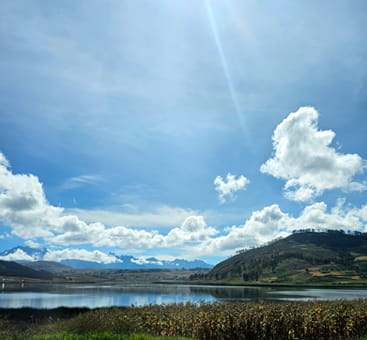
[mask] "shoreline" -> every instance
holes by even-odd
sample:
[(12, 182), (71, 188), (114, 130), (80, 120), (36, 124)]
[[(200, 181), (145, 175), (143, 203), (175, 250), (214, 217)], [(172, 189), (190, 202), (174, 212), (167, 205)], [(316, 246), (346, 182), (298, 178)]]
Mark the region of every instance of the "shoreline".
[(257, 287), (272, 288), (270, 287), (279, 288), (318, 288), (329, 289), (348, 288), (367, 289), (367, 284), (363, 283), (349, 284), (336, 283), (314, 284), (306, 284), (276, 283), (259, 283), (251, 282), (247, 283), (243, 282), (229, 281), (181, 281), (163, 280), (161, 281), (152, 282), (152, 284), (169, 284), (188, 285), (211, 286), (222, 286), (245, 287)]

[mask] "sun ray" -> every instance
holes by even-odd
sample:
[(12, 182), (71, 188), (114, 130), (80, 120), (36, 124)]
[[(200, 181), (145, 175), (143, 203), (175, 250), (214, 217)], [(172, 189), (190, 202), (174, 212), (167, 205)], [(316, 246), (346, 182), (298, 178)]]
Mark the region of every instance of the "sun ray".
[(237, 95), (234, 86), (233, 82), (226, 58), (221, 41), (217, 28), (217, 24), (211, 5), (210, 0), (205, 0), (205, 2), (211, 29), (221, 62), (223, 70), (227, 83), (228, 88), (230, 93), (234, 108), (241, 127), (244, 132), (246, 132), (245, 123), (245, 119), (242, 114), (241, 111)]

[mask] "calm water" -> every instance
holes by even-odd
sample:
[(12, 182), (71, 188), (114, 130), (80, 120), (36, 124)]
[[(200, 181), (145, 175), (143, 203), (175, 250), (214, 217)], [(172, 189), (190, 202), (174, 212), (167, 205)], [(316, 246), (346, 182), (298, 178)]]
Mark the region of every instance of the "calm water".
[(321, 300), (352, 299), (367, 298), (367, 290), (359, 289), (294, 289), (296, 290), (273, 288), (213, 286), (161, 285), (154, 285), (40, 285), (21, 288), (17, 287), (6, 287), (0, 293), (0, 308), (19, 308), (23, 307), (44, 308), (54, 308), (62, 306), (75, 307), (87, 307), (91, 308), (111, 306), (122, 306), (177, 303), (184, 302), (198, 302), (203, 301), (208, 302), (217, 301), (221, 302), (228, 301), (259, 301), (312, 300), (316, 299)]

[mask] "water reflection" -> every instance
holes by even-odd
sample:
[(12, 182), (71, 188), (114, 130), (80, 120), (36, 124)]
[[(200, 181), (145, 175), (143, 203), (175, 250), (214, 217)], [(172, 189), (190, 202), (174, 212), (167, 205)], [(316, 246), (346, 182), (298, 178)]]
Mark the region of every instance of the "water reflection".
[(110, 306), (139, 306), (153, 304), (163, 304), (187, 302), (238, 301), (272, 301), (295, 300), (307, 300), (320, 299), (325, 300), (367, 298), (367, 290), (357, 289), (308, 289), (284, 290), (278, 288), (250, 287), (207, 286), (169, 285), (105, 285), (101, 286), (95, 285), (50, 285), (29, 286), (22, 289), (18, 287), (9, 287), (0, 294), (0, 307), (9, 308), (31, 307), (36, 308), (54, 308), (62, 306), (75, 307), (87, 307), (92, 308)]
[(291, 290), (278, 291), (272, 292), (273, 298), (277, 300), (295, 301), (320, 300), (334, 300), (343, 299), (348, 300), (359, 299), (363, 299), (367, 298), (367, 290), (355, 289), (305, 289), (301, 290)]

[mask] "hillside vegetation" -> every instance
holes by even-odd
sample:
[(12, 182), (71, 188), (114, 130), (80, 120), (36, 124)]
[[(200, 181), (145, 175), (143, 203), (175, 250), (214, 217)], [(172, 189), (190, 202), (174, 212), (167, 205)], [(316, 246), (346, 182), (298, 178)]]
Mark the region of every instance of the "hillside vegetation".
[(39, 271), (47, 271), (53, 273), (60, 273), (70, 271), (75, 269), (71, 267), (57, 262), (49, 261), (36, 261), (34, 262), (28, 262), (21, 264), (29, 268)]
[(249, 282), (276, 283), (293, 283), (297, 284), (308, 283), (329, 283), (340, 284), (367, 283), (367, 233), (354, 232), (346, 233), (342, 231), (329, 230), (325, 232), (303, 231), (294, 233), (287, 238), (278, 240), (265, 246), (240, 252), (236, 255), (218, 264), (203, 277), (195, 277), (196, 279), (219, 280), (223, 281), (230, 280)]
[(5, 277), (15, 277), (30, 278), (35, 279), (50, 280), (54, 277), (51, 273), (44, 271), (40, 271), (29, 268), (23, 265), (19, 264), (15, 262), (7, 261), (0, 260), (0, 276)]
[(80, 270), (55, 262), (43, 261), (29, 262), (20, 264), (12, 261), (4, 261), (0, 260), (0, 278), (6, 278), (6, 282), (17, 282), (21, 279), (32, 279), (29, 281), (40, 282), (51, 281), (61, 283), (79, 283), (83, 282), (94, 283), (108, 282), (131, 283), (149, 283), (163, 281), (175, 281), (180, 280), (184, 281), (188, 279), (192, 276), (198, 275), (202, 276), (209, 270), (205, 268), (181, 269), (94, 269)]

